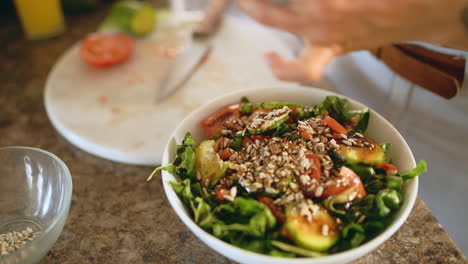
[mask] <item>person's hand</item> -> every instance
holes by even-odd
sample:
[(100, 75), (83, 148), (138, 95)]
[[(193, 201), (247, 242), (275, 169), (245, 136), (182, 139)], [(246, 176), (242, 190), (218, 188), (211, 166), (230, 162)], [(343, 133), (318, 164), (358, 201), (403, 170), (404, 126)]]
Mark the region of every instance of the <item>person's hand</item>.
[(265, 0), (236, 0), (240, 8), (261, 23), (293, 33), (303, 38), (306, 45), (300, 57), (296, 60), (287, 61), (274, 52), (265, 55), (274, 73), (279, 79), (300, 82), (314, 82), (319, 80), (329, 62), (335, 57), (350, 51), (376, 48), (383, 45), (407, 41), (423, 41), (455, 48), (468, 49), (468, 32), (463, 23), (463, 15), (468, 7), (467, 0), (319, 0), (292, 0), (288, 7), (282, 7), (272, 4)]

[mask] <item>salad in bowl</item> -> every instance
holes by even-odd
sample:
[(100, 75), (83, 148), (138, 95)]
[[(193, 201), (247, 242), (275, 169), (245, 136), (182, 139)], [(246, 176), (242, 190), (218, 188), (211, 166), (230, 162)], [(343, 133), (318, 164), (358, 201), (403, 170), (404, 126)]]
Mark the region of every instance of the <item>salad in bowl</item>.
[(326, 258), (355, 249), (381, 235), (400, 215), (401, 208), (408, 198), (405, 194), (406, 182), (411, 181), (426, 170), (424, 160), (413, 168), (402, 171), (389, 154), (392, 147), (391, 142), (380, 141), (368, 132), (368, 127), (375, 114), (366, 108), (356, 109), (350, 108), (348, 99), (335, 95), (324, 95), (320, 103), (307, 105), (292, 101), (249, 101), (248, 97), (243, 97), (214, 111), (200, 120), (196, 140), (192, 135), (192, 131), (186, 131), (182, 141), (177, 142), (171, 161), (156, 169), (150, 177), (160, 170), (173, 175), (175, 180), (167, 181), (193, 223), (213, 237), (231, 245), (245, 250), (278, 258)]

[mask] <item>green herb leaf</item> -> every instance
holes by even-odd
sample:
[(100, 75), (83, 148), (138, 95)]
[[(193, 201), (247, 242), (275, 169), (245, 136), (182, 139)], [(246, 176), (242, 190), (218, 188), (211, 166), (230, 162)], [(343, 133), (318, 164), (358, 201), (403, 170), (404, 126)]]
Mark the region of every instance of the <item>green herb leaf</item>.
[(378, 192), (376, 196), (376, 204), (378, 209), (378, 213), (380, 217), (385, 217), (391, 213), (392, 209), (397, 209), (399, 208), (402, 201), (400, 196), (402, 196), (396, 190), (384, 189)]
[(421, 160), (415, 168), (411, 170), (401, 174), (401, 176), (405, 181), (411, 179), (412, 179), (427, 171), (427, 166), (425, 161), (423, 160)]
[(242, 96), (240, 102), (243, 103), (249, 103), (249, 99), (245, 96)]
[(390, 150), (391, 144), (392, 143), (384, 143), (380, 144), (381, 147), (386, 154), (389, 150)]
[(241, 136), (239, 137), (234, 137), (232, 142), (230, 146), (230, 148), (236, 151), (240, 151), (242, 149), (242, 145), (243, 137)]
[(272, 135), (275, 136), (280, 137), (281, 136), (285, 133), (291, 131), (291, 129), (287, 124), (283, 123), (281, 123), (276, 129), (275, 133)]
[(401, 190), (403, 183), (403, 179), (401, 176), (395, 175), (388, 175), (385, 177), (386, 183), (387, 181), (387, 186), (389, 189), (400, 190)]
[(176, 170), (177, 170), (176, 166), (171, 163), (164, 166), (158, 167), (154, 169), (152, 173), (151, 173), (147, 179), (147, 181), (150, 181), (153, 177), (158, 171), (164, 170), (168, 172), (173, 175), (176, 175)]
[(256, 107), (252, 104), (245, 104), (240, 107), (240, 111), (246, 114), (250, 114), (254, 111), (252, 110)]
[(367, 129), (370, 117), (370, 111), (368, 108), (367, 111), (359, 113), (359, 120), (355, 128), (354, 127), (354, 131), (360, 133), (364, 133), (366, 130)]

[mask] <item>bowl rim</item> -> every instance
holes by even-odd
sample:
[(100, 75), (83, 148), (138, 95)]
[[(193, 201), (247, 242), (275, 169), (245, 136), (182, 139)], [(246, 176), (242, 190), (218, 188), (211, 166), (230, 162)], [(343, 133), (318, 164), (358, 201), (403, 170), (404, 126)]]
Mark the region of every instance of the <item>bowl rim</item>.
[[(275, 257), (246, 250), (228, 243), (214, 236), (197, 225), (189, 215), (187, 210), (168, 182), (167, 177), (177, 178), (163, 170), (161, 180), (162, 180), (166, 196), (177, 215), (192, 232), (210, 248), (224, 256), (230, 258), (227, 254), (210, 245), (209, 243), (215, 243), (227, 248), (232, 252), (243, 255), (254, 260), (271, 261), (277, 263), (284, 261), (288, 263), (311, 263), (315, 261), (319, 263), (322, 261), (328, 263), (339, 263), (345, 261), (350, 261), (369, 253), (381, 245), (392, 236), (396, 233), (406, 220), (413, 209), (417, 196), (419, 178), (417, 177), (406, 183), (411, 183), (408, 195), (404, 197), (408, 207), (400, 209), (401, 215), (394, 218), (391, 224), (381, 233), (369, 241), (357, 247), (352, 249), (318, 258), (293, 258)], [(169, 138), (163, 153), (162, 166), (166, 165), (169, 161), (169, 147), (171, 143), (175, 138), (177, 133), (186, 122), (197, 117), (198, 115), (218, 102), (237, 96), (249, 96), (248, 93), (253, 92), (273, 92), (278, 91), (283, 92), (287, 90), (307, 91), (307, 93), (315, 92), (347, 99), (352, 104), (360, 108), (368, 108), (391, 129), (403, 146), (402, 147), (407, 150), (411, 158), (410, 162), (414, 168), (416, 164), (414, 156), (407, 142), (394, 126), (386, 119), (376, 111), (362, 103), (347, 96), (330, 91), (321, 89), (314, 87), (278, 87), (274, 88), (266, 88), (242, 89), (228, 93), (224, 95), (216, 97), (194, 110), (181, 121)], [(202, 238), (201, 234), (205, 235)]]
[[(57, 162), (64, 173), (64, 177), (67, 181), (66, 188), (69, 188), (70, 192), (64, 192), (63, 194), (64, 202), (60, 205), (59, 212), (53, 219), (51, 223), (44, 229), (42, 229), (40, 235), (29, 243), (27, 243), (22, 247), (6, 255), (0, 255), (0, 259), (6, 259), (14, 257), (20, 255), (22, 251), (33, 246), (41, 242), (48, 233), (56, 226), (60, 219), (64, 218), (66, 222), (66, 220), (69, 210), (71, 204), (71, 200), (73, 189), (73, 185), (71, 173), (66, 165), (59, 157), (52, 153), (48, 151), (38, 148), (34, 147), (22, 146), (3, 146), (5, 147), (0, 147), (0, 151), (7, 150), (26, 150), (35, 152), (43, 154), (50, 157)], [(49, 247), (46, 252), (50, 250)]]

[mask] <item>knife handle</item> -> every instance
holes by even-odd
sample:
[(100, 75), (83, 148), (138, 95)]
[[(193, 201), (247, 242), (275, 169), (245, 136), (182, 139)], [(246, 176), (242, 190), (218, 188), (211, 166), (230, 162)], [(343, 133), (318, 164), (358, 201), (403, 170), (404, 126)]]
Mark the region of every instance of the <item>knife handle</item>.
[(229, 6), (230, 0), (210, 0), (205, 8), (204, 13), (204, 17), (201, 22), (198, 23), (193, 32), (194, 37), (207, 37), (213, 34), (219, 27), (224, 10)]

